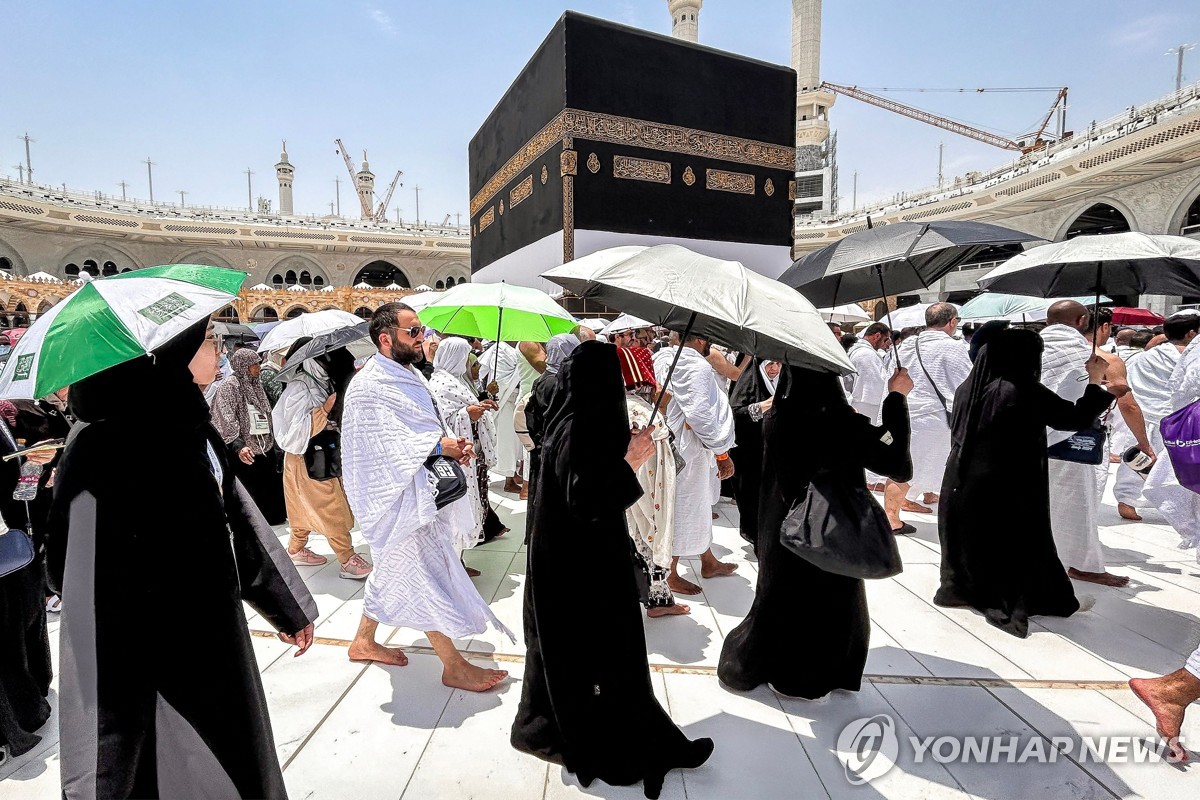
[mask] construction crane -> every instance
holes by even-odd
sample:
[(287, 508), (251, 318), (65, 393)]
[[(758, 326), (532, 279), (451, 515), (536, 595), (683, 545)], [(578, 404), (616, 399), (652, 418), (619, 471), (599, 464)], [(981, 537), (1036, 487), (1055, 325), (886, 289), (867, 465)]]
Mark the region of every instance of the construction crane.
[(398, 170), (390, 185), (384, 197), (377, 207), (374, 216), (375, 221), (380, 222), (387, 222), (387, 210), (393, 195), (394, 191), (398, 185), (403, 185), (398, 182), (403, 175), (403, 171)]
[[(338, 152), (343, 156), (350, 180), (351, 186), (357, 186), (357, 179), (352, 160), (348, 153), (347, 149), (339, 137), (335, 142), (338, 148)], [(358, 192), (363, 218), (372, 218), (374, 217), (369, 198)]]
[(443, 228), (447, 227), (453, 214), (447, 213), (439, 227)]
[[(1068, 87), (1057, 87), (1051, 89), (1040, 87), (1027, 89), (1015, 88), (988, 89), (984, 88), (972, 90), (976, 92), (1057, 91), (1055, 99), (1038, 129), (1015, 140), (916, 108), (872, 93), (857, 87), (839, 85), (825, 82), (822, 87), (835, 93), (856, 99), (925, 123), (1002, 149), (1028, 153), (1048, 145), (1047, 129), (1056, 112), (1060, 115), (1056, 140), (1069, 135), (1065, 130), (1065, 121)], [(905, 90), (910, 91), (939, 91), (935, 90)], [(967, 90), (944, 90), (960, 92)]]

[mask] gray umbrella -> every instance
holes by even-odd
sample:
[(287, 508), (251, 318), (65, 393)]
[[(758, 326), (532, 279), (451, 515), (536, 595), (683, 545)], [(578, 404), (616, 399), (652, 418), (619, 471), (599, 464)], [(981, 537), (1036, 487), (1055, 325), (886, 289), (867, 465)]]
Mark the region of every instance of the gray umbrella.
[(213, 332), (218, 336), (224, 339), (236, 339), (242, 342), (257, 341), (261, 338), (253, 329), (247, 325), (237, 323), (213, 322)]
[(277, 379), (285, 382), (294, 378), (300, 367), (305, 361), (313, 359), (367, 338), (369, 334), (369, 322), (364, 321), (357, 325), (349, 326), (316, 336), (296, 350), (287, 360), (285, 366), (278, 372)]
[(801, 258), (779, 277), (780, 281), (796, 289), (816, 306), (828, 307), (926, 288), (956, 266), (988, 259), (999, 260), (1019, 253), (1025, 243), (1043, 241), (1038, 237), (989, 223), (947, 220), (924, 223), (902, 222), (876, 227), (855, 233)]

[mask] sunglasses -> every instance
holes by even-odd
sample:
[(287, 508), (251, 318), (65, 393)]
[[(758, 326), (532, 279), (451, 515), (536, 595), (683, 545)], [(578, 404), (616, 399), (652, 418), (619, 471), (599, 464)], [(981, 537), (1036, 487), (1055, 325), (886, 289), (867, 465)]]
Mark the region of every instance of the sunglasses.
[(394, 328), (393, 330), (406, 333), (409, 338), (417, 338), (424, 330), (424, 326), (420, 325), (416, 325), (408, 328)]

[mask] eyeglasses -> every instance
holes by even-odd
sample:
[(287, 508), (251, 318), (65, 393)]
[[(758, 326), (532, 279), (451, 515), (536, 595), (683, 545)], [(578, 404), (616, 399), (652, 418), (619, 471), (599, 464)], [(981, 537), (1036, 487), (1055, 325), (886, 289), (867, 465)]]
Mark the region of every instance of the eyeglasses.
[(403, 332), (407, 334), (409, 338), (417, 338), (424, 330), (424, 326), (420, 325), (416, 325), (408, 328), (393, 328), (392, 330), (399, 332)]

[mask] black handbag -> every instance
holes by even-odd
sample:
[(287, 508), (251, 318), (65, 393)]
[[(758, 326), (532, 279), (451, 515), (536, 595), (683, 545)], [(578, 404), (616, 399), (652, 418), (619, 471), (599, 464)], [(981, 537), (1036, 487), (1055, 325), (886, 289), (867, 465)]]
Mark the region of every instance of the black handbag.
[(31, 536), (24, 531), (17, 529), (10, 529), (0, 535), (0, 579), (27, 566), (34, 560), (35, 551)]
[(1063, 461), (1088, 465), (1099, 465), (1103, 463), (1106, 457), (1105, 448), (1106, 434), (1103, 428), (1097, 426), (1078, 431), (1066, 439), (1047, 448), (1047, 458)]
[(426, 460), (424, 465), (431, 475), (434, 488), (434, 499), (436, 508), (440, 509), (449, 504), (467, 495), (468, 487), (466, 476), (460, 465), (452, 458), (442, 455), (433, 455)]
[(812, 479), (805, 497), (794, 505), (781, 525), (780, 541), (787, 549), (826, 572), (861, 579), (877, 579), (890, 577), (900, 573), (903, 567), (895, 537), (885, 514), (861, 481), (841, 480), (833, 472), (821, 471)]
[(342, 477), (342, 469), (340, 432), (335, 429), (327, 428), (311, 438), (307, 449), (304, 455), (306, 470), (310, 478), (317, 481), (326, 481)]

